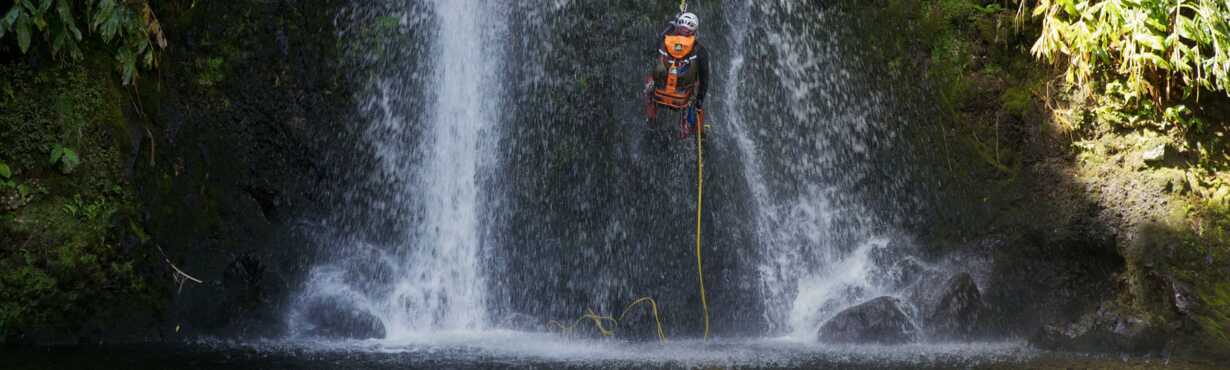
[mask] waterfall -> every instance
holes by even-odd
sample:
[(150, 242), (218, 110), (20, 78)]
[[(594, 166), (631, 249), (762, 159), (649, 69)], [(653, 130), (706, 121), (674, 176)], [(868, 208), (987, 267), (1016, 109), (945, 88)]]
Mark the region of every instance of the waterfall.
[[(344, 18), (343, 40), (354, 47), (355, 75), (367, 88), (359, 95), (364, 159), (336, 229), (321, 233), (322, 252), (289, 316), (292, 334), (399, 338), (427, 332), (505, 328), (541, 331), (541, 322), (578, 315), (583, 309), (616, 312), (636, 297), (651, 296), (671, 315), (668, 332), (690, 333), (700, 326), (692, 245), (695, 210), (695, 154), (693, 142), (673, 139), (673, 123), (648, 127), (641, 112), (641, 79), (653, 60), (652, 39), (673, 7), (562, 1), (545, 6), (472, 0), (386, 1), (358, 4)], [(897, 141), (890, 101), (875, 90), (845, 56), (842, 27), (825, 6), (784, 0), (691, 4), (702, 18), (702, 42), (710, 49), (714, 78), (709, 106), (713, 129), (706, 148), (704, 263), (718, 335), (772, 333), (810, 337), (822, 322), (846, 307), (896, 290), (875, 281), (887, 257), (896, 258), (903, 244), (872, 201), (901, 188), (900, 166), (884, 161)]]
[[(891, 115), (886, 98), (866, 87), (868, 83), (847, 64), (849, 53), (842, 50), (841, 27), (825, 7), (788, 1), (740, 1), (727, 4), (731, 61), (726, 72), (725, 108), (722, 114), (742, 158), (745, 176), (757, 211), (755, 217), (757, 241), (764, 257), (758, 264), (766, 317), (772, 333), (812, 339), (818, 326), (841, 310), (878, 295), (893, 294), (892, 288), (876, 283), (874, 275), (882, 266), (872, 257), (902, 254), (892, 237), (892, 226), (873, 213), (865, 202), (866, 183), (879, 173), (891, 173), (894, 169), (884, 169), (878, 150), (896, 141), (885, 117)], [(890, 178), (874, 178), (892, 188), (903, 180)]]
[[(502, 34), (503, 18), (497, 6), (481, 0), (437, 0), (424, 3), (388, 3), (384, 9), (357, 9), (366, 24), (386, 25), (376, 42), (391, 45), (360, 50), (366, 60), (375, 60), (370, 88), (359, 97), (369, 122), (363, 141), (372, 147), (375, 173), (368, 174), (374, 193), (348, 206), (365, 213), (345, 235), (330, 235), (323, 243), (331, 250), (323, 263), (313, 268), (294, 312), (290, 316), (292, 331), (305, 334), (354, 336), (354, 327), (374, 329), (356, 335), (397, 338), (438, 331), (473, 330), (487, 327), (486, 282), (482, 260), (485, 229), (491, 220), (486, 214), (484, 187), (492, 160), (501, 107), (499, 69), (502, 58), (497, 37)], [(355, 32), (359, 40), (373, 32), (368, 27)], [(397, 60), (409, 49), (408, 57), (426, 60)]]
[(435, 46), (436, 83), (430, 86), (435, 92), (434, 103), (427, 120), (430, 129), (423, 145), (429, 148), (423, 166), (417, 176), (417, 185), (406, 189), (420, 197), (423, 218), (416, 230), (416, 246), (403, 261), (405, 270), (387, 301), (383, 315), (390, 337), (431, 328), (470, 329), (482, 326), (485, 322), (484, 287), (479, 256), (481, 224), (479, 212), (480, 171), (486, 149), (480, 137), (487, 135), (498, 118), (499, 102), (490, 95), (496, 82), (495, 65), (498, 57), (485, 52), (490, 44), (482, 37), (493, 21), (480, 1), (436, 0), (435, 5), (440, 24)]

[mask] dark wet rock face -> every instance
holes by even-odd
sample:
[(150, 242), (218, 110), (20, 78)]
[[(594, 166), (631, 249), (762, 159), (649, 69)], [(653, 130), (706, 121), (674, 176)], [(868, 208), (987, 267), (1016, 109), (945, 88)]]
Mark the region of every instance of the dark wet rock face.
[[(328, 214), (335, 203), (324, 199), (342, 177), (336, 173), (347, 166), (338, 155), (351, 141), (345, 130), (354, 109), (350, 103), (351, 85), (343, 78), (346, 66), (340, 65), (334, 19), (346, 1), (330, 0), (309, 3), (241, 0), (224, 3), (202, 3), (192, 7), (160, 5), (156, 10), (172, 46), (164, 53), (160, 68), (141, 88), (143, 113), (133, 112), (127, 116), (139, 133), (128, 164), (143, 216), (133, 221), (176, 267), (204, 282), (171, 287), (164, 310), (155, 318), (166, 337), (221, 336), (267, 337), (283, 335), (288, 289), (298, 284), (308, 257), (305, 230), (296, 223)], [(152, 282), (169, 282), (162, 265), (150, 267)]]
[(854, 343), (899, 344), (913, 341), (918, 330), (903, 308), (900, 299), (885, 296), (874, 299), (841, 312), (823, 325), (818, 332), (820, 341), (830, 343)]
[(369, 313), (355, 309), (354, 305), (339, 299), (324, 298), (307, 304), (301, 319), (306, 321), (310, 330), (305, 334), (312, 337), (365, 339), (382, 338), (386, 335), (385, 328), (376, 316)]
[(231, 296), (232, 301), (243, 307), (253, 307), (259, 305), (266, 299), (262, 285), (264, 281), (266, 266), (257, 259), (251, 256), (241, 256), (230, 263), (224, 272), (222, 282), (225, 289)]
[(961, 273), (949, 279), (932, 304), (926, 307), (925, 318), (931, 333), (934, 337), (949, 339), (968, 339), (976, 335), (982, 330), (980, 326), (986, 314), (987, 310), (981, 299), (981, 294), (974, 279), (967, 273)]
[(1112, 350), (1134, 352), (1145, 352), (1163, 347), (1167, 336), (1149, 326), (1144, 319), (1119, 312), (1117, 305), (1109, 302), (1103, 304), (1095, 311), (1070, 322), (1060, 322), (1044, 325), (1030, 338), (1030, 342), (1037, 347), (1050, 350), (1099, 351)]

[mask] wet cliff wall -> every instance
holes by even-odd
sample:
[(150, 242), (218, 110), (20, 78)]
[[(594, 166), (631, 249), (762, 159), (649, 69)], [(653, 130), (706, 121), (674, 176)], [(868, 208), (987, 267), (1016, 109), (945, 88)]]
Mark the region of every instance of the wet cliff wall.
[(1076, 350), (1224, 356), (1228, 355), (1226, 289), (1226, 214), (1217, 190), (1226, 172), (1219, 162), (1226, 152), (1218, 139), (1227, 119), (1222, 109), (1227, 97), (1209, 93), (1202, 102), (1168, 102), (1198, 107), (1202, 130), (1183, 130), (1156, 111), (1131, 108), (1107, 84), (1082, 88), (1064, 81), (1062, 69), (1037, 61), (1030, 51), (1040, 32), (1039, 20), (1029, 17), (1032, 5), (1011, 1), (880, 1), (841, 5), (869, 43), (865, 55), (897, 86), (916, 86), (897, 90), (933, 104), (934, 110), (913, 132), (920, 169), (929, 173), (926, 186), (934, 190), (924, 221), (916, 230), (926, 239), (932, 261), (962, 260), (990, 266), (990, 284), (983, 287), (1001, 333), (1028, 339), (1040, 347)]
[[(122, 85), (104, 45), (85, 44), (86, 58), (78, 64), (55, 59), (36, 47), (28, 55), (19, 52), (12, 36), (0, 40), (5, 65), (2, 160), (15, 169), (12, 190), (6, 188), (0, 259), (5, 267), (0, 286), (6, 296), (0, 328), (6, 343), (61, 343), (168, 339), (205, 334), (257, 334), (277, 332), (281, 300), (304, 262), (299, 221), (323, 210), (331, 176), (345, 160), (332, 149), (346, 147), (349, 92), (342, 76), (333, 21), (340, 2), (256, 1), (220, 2), (165, 1), (151, 3), (170, 45), (160, 55), (160, 65), (131, 86)], [(62, 163), (47, 163), (48, 152), (59, 146), (68, 147), (80, 158), (80, 165), (68, 172)]]

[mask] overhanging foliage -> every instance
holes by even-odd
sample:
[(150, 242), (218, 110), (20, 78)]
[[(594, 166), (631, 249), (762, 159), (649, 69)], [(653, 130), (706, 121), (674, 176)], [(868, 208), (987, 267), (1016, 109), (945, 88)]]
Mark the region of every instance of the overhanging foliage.
[(1032, 49), (1033, 55), (1050, 62), (1067, 62), (1066, 75), (1069, 83), (1082, 84), (1097, 80), (1125, 79), (1126, 85), (1137, 94), (1159, 101), (1177, 98), (1198, 97), (1201, 90), (1214, 91), (1230, 94), (1230, 0), (1038, 0), (1032, 14), (1042, 20), (1042, 33)]
[[(148, 2), (144, 0), (13, 0), (12, 7), (0, 14), (0, 40), (11, 33), (15, 36), (19, 47), (23, 53), (28, 52), (36, 38), (42, 39), (48, 46), (53, 57), (65, 57), (77, 61), (84, 59), (80, 44), (87, 34), (113, 49), (116, 64), (125, 84), (130, 84), (139, 77), (138, 67), (153, 68), (158, 64), (157, 50), (166, 47), (166, 40), (162, 28)], [(86, 29), (89, 33), (83, 34), (82, 29)]]

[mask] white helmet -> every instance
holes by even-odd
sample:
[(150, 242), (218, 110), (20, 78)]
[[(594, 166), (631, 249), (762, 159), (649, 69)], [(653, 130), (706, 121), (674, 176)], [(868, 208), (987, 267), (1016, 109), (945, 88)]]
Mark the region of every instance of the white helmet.
[(694, 13), (686, 12), (679, 15), (675, 21), (675, 25), (686, 28), (694, 32), (697, 31), (699, 24), (699, 19)]

